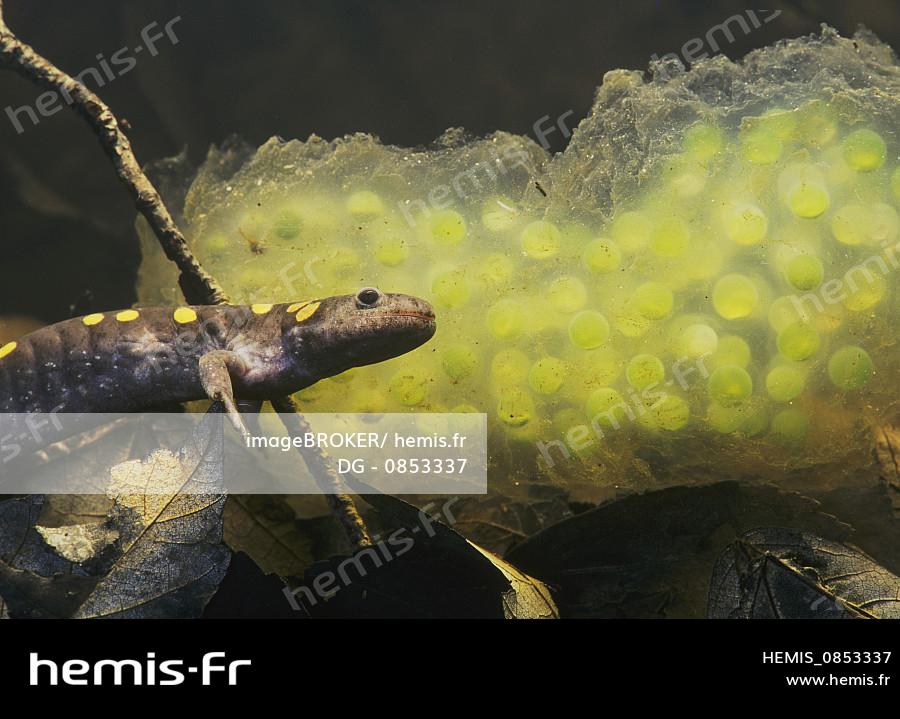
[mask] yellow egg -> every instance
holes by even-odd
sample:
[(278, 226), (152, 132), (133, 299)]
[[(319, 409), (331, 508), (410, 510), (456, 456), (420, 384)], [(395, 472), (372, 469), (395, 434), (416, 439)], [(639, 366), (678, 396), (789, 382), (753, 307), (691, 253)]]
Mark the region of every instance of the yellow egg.
[(833, 384), (838, 388), (844, 391), (852, 391), (860, 389), (868, 383), (874, 372), (873, 363), (869, 354), (862, 348), (855, 346), (845, 346), (834, 353), (828, 361), (828, 375)]
[(791, 365), (779, 365), (770, 370), (766, 377), (766, 388), (768, 393), (774, 400), (785, 402), (793, 400), (803, 392), (806, 380), (805, 372), (798, 367)]
[(801, 322), (797, 322), (789, 325), (779, 332), (777, 339), (777, 346), (780, 353), (789, 359), (796, 361), (803, 361), (813, 356), (821, 346), (821, 339), (816, 329), (810, 325)]
[(667, 395), (652, 405), (650, 411), (656, 426), (668, 431), (678, 431), (687, 425), (690, 419), (691, 412), (688, 404), (683, 398), (673, 395)]
[(570, 276), (561, 276), (553, 280), (547, 288), (546, 295), (548, 303), (558, 312), (569, 314), (582, 308), (587, 300), (587, 291), (583, 283), (577, 278)]
[(671, 314), (674, 304), (674, 297), (672, 291), (662, 283), (650, 281), (637, 287), (631, 298), (631, 304), (641, 315), (652, 320), (659, 320)]
[(500, 253), (493, 253), (477, 259), (475, 263), (474, 274), (477, 281), (486, 286), (500, 286), (508, 283), (512, 279), (513, 273), (513, 264), (509, 257)]
[(745, 276), (735, 273), (725, 276), (718, 280), (713, 289), (713, 304), (718, 314), (724, 318), (730, 320), (745, 318), (752, 314), (756, 307), (759, 300), (759, 294), (753, 282)]
[(472, 296), (471, 286), (464, 271), (459, 269), (442, 272), (435, 277), (431, 287), (433, 298), (438, 306), (448, 308), (457, 308), (466, 304)]
[(352, 215), (365, 217), (381, 215), (384, 211), (384, 205), (382, 199), (375, 192), (368, 190), (362, 190), (354, 193), (350, 195), (346, 202), (346, 210)]
[(776, 332), (780, 332), (786, 327), (797, 322), (811, 322), (812, 318), (810, 311), (814, 306), (805, 304), (796, 296), (783, 296), (773, 301), (769, 306), (768, 319), (771, 326)]
[(636, 338), (645, 335), (651, 328), (653, 321), (635, 310), (630, 311), (626, 310), (616, 313), (613, 317), (613, 326), (622, 335), (629, 338)]
[(641, 212), (633, 211), (629, 211), (616, 215), (610, 227), (610, 234), (620, 250), (627, 253), (633, 253), (639, 251), (648, 244), (653, 226), (652, 222)]
[(750, 347), (744, 339), (735, 335), (726, 335), (718, 339), (715, 349), (706, 361), (706, 366), (712, 370), (724, 365), (732, 365), (747, 369), (752, 357)]
[(522, 248), (527, 255), (535, 259), (547, 259), (556, 255), (559, 250), (561, 236), (558, 228), (552, 223), (543, 220), (533, 222), (525, 227), (521, 236), (521, 242)]
[(500, 339), (510, 339), (518, 336), (523, 332), (526, 321), (525, 311), (520, 302), (507, 298), (498, 301), (489, 308), (486, 315), (486, 323), (491, 334)]
[(408, 406), (414, 406), (422, 404), (426, 398), (430, 379), (424, 372), (413, 369), (406, 369), (395, 373), (389, 383), (388, 390), (391, 397), (401, 404)]
[(562, 385), (568, 372), (568, 367), (565, 362), (557, 358), (548, 356), (542, 358), (532, 365), (528, 374), (528, 384), (533, 391), (543, 395), (550, 395), (556, 393)]
[(860, 129), (850, 133), (843, 141), (842, 146), (845, 162), (855, 170), (863, 172), (874, 170), (884, 164), (887, 152), (885, 143), (879, 134), (869, 129)]
[(727, 214), (725, 221), (726, 233), (731, 240), (741, 245), (752, 245), (760, 243), (766, 237), (768, 225), (767, 216), (757, 205), (746, 204), (737, 207)]
[(389, 267), (396, 267), (403, 263), (409, 256), (409, 249), (407, 244), (403, 239), (397, 238), (385, 238), (375, 243), (374, 252), (375, 256), (378, 262)]
[(780, 159), (783, 149), (783, 141), (776, 135), (763, 129), (758, 129), (742, 134), (741, 141), (742, 156), (751, 163), (759, 165), (771, 165)]
[(587, 310), (576, 314), (569, 324), (568, 330), (569, 338), (575, 346), (584, 349), (593, 349), (599, 347), (605, 343), (609, 337), (609, 324), (605, 317), (599, 312)]
[(790, 210), (799, 217), (808, 219), (815, 218), (823, 214), (830, 207), (830, 196), (825, 186), (817, 182), (801, 181), (789, 191), (787, 200)]
[(716, 352), (719, 341), (718, 335), (711, 326), (701, 323), (697, 323), (688, 326), (678, 335), (674, 339), (672, 345), (676, 355), (680, 358), (697, 359), (711, 355)]
[(651, 237), (651, 247), (654, 253), (662, 257), (676, 257), (682, 254), (688, 249), (690, 234), (687, 224), (679, 218), (671, 217), (662, 220), (654, 227)]
[(491, 378), (493, 383), (498, 386), (504, 386), (510, 384), (517, 384), (525, 381), (529, 371), (531, 363), (526, 355), (518, 349), (508, 348), (500, 351), (492, 358), (491, 369)]
[(809, 420), (806, 414), (799, 410), (794, 408), (781, 411), (773, 417), (771, 430), (774, 439), (779, 443), (790, 446), (801, 443), (806, 437), (809, 426)]
[(622, 396), (617, 390), (607, 387), (601, 387), (591, 392), (585, 402), (585, 413), (589, 421), (604, 429), (619, 429), (633, 412)]
[(582, 262), (587, 269), (596, 273), (606, 273), (615, 271), (619, 268), (621, 261), (621, 252), (614, 241), (603, 238), (598, 238), (585, 245), (582, 256)]
[(798, 112), (798, 136), (803, 143), (813, 148), (820, 148), (831, 142), (837, 134), (837, 123), (826, 103), (814, 99)]
[(735, 365), (723, 365), (712, 372), (709, 377), (707, 386), (710, 397), (723, 406), (732, 406), (741, 403), (749, 398), (753, 391), (753, 380), (747, 371)]
[(831, 230), (834, 237), (840, 242), (847, 245), (858, 245), (867, 241), (871, 233), (871, 227), (870, 214), (862, 204), (856, 203), (849, 203), (838, 209), (833, 215), (831, 221)]
[(636, 389), (641, 390), (651, 388), (661, 383), (665, 377), (665, 368), (660, 359), (650, 354), (644, 353), (635, 356), (630, 360), (626, 368), (626, 378), (629, 384)]
[(683, 149), (698, 160), (707, 161), (719, 154), (723, 147), (723, 136), (721, 130), (712, 124), (699, 123), (686, 130), (683, 140)]
[(450, 379), (456, 381), (462, 380), (471, 376), (477, 371), (480, 361), (478, 356), (473, 347), (467, 344), (457, 344), (449, 347), (444, 351), (442, 359), (442, 366), (445, 372)]
[(522, 427), (535, 419), (535, 406), (531, 397), (523, 389), (516, 387), (505, 387), (501, 392), (496, 411), (498, 417), (503, 423), (512, 427)]
[(825, 275), (824, 267), (819, 259), (813, 255), (801, 254), (789, 260), (785, 266), (785, 277), (794, 288), (803, 291), (813, 290), (820, 286)]
[(847, 309), (856, 312), (868, 310), (880, 303), (887, 291), (887, 284), (877, 268), (866, 266), (860, 266), (849, 271), (844, 277), (844, 285), (845, 295), (843, 303)]
[(461, 214), (452, 210), (441, 210), (431, 215), (428, 221), (428, 225), (431, 237), (438, 245), (453, 246), (458, 245), (465, 239), (467, 232), (467, 226), (465, 220)]

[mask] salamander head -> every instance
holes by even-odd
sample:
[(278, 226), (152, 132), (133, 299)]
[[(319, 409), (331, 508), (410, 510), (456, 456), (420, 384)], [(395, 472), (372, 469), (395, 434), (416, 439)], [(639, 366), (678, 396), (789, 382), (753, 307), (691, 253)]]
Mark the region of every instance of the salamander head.
[(286, 313), (283, 331), (287, 349), (295, 359), (299, 367), (312, 372), (320, 378), (335, 375), (350, 368), (380, 362), (403, 354), (423, 344), (433, 336), (436, 328), (434, 311), (426, 301), (408, 295), (383, 293), (377, 289), (366, 287), (351, 295), (336, 296), (303, 305), (294, 313)]

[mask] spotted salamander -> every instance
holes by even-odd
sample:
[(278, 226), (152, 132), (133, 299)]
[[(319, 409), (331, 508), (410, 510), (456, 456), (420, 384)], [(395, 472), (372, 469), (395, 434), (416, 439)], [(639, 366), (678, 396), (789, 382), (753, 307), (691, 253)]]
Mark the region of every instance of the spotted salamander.
[(212, 396), (226, 373), (237, 399), (263, 399), (290, 394), (351, 368), (379, 362), (406, 353), (427, 341), (435, 333), (435, 316), (428, 302), (407, 295), (383, 293), (374, 288), (364, 288), (354, 295), (335, 296), (319, 300), (278, 304), (154, 307), (91, 314), (54, 324), (0, 347), (0, 410), (4, 413), (65, 412), (128, 412)]

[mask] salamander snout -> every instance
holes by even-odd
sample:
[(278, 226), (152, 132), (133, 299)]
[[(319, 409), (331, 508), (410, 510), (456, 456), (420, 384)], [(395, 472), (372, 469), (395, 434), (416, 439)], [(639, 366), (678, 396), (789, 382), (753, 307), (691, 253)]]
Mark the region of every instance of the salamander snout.
[(366, 363), (400, 355), (413, 349), (428, 341), (435, 334), (436, 324), (434, 311), (428, 302), (410, 295), (382, 292), (376, 288), (364, 287), (353, 296), (356, 309), (355, 318), (349, 325), (344, 325), (344, 330), (351, 336), (350, 343), (355, 345), (353, 352), (360, 355)]
[(314, 356), (326, 376), (351, 367), (374, 363), (404, 354), (427, 342), (434, 335), (436, 328), (435, 314), (430, 304), (424, 300), (410, 295), (383, 292), (375, 287), (363, 287), (353, 294), (319, 300), (319, 308), (302, 322), (291, 323), (292, 317), (287, 320), (286, 339), (299, 361), (309, 363), (309, 356)]

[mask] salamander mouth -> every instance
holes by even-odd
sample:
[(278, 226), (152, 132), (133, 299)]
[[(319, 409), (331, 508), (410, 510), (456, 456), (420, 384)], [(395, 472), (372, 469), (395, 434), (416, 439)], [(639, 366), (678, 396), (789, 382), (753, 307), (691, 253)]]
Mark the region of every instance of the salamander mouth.
[(436, 330), (436, 319), (433, 312), (425, 312), (414, 310), (381, 311), (375, 318), (375, 327), (380, 326), (390, 333), (400, 333), (409, 337), (410, 341), (417, 343), (423, 342), (433, 336)]
[(429, 314), (418, 312), (408, 311), (410, 312), (391, 312), (380, 315), (385, 318), (406, 317), (414, 318), (424, 320), (430, 323), (435, 323), (435, 316), (433, 313)]

